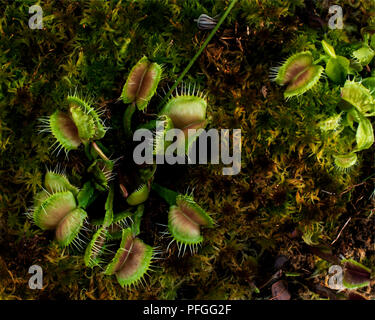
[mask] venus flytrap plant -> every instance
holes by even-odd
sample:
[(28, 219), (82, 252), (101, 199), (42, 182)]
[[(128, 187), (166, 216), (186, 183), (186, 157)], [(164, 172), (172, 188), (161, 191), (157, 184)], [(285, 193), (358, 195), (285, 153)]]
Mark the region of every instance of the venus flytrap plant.
[[(65, 247), (72, 245), (80, 246), (79, 234), (87, 218), (87, 214), (84, 207), (79, 207), (82, 203), (82, 193), (78, 188), (72, 185), (64, 174), (51, 171), (47, 171), (44, 181), (44, 185), (46, 189), (36, 194), (34, 201), (34, 209), (30, 212), (29, 216), (37, 226), (44, 230), (55, 230), (56, 239), (60, 246)], [(76, 198), (80, 195), (81, 200), (79, 203)]]
[(142, 184), (133, 192), (131, 193), (127, 199), (127, 203), (132, 206), (135, 206), (140, 204), (144, 202), (148, 199), (149, 193), (149, 188), (147, 184)]
[(105, 127), (104, 124), (100, 118), (102, 112), (92, 107), (92, 102), (85, 100), (76, 95), (68, 95), (67, 100), (70, 106), (69, 110), (72, 118), (74, 122), (77, 127), (78, 133), (81, 139), (84, 143), (88, 141), (98, 140), (103, 138), (108, 128)]
[(108, 189), (110, 181), (114, 179), (113, 169), (114, 165), (112, 161), (108, 160), (108, 161), (101, 159), (97, 159), (88, 167), (87, 171), (93, 174), (94, 184), (96, 188), (100, 191), (104, 191)]
[[(176, 89), (186, 74), (211, 40), (230, 12), (238, 0), (232, 0), (223, 14), (202, 45), (166, 94), (158, 106), (158, 110), (163, 109), (159, 114), (169, 116), (172, 120), (174, 127), (181, 129), (186, 132), (189, 129), (203, 129), (207, 125), (206, 116), (206, 102), (202, 95), (198, 93), (196, 95), (194, 89), (183, 85), (180, 94)], [(160, 79), (161, 68), (148, 62), (147, 58), (142, 58), (133, 68), (123, 89), (122, 98), (125, 103), (133, 103), (124, 114), (124, 129), (130, 136), (131, 130), (131, 118), (134, 112), (138, 97), (142, 97), (143, 99), (139, 108), (143, 110), (154, 93)], [(198, 137), (198, 133), (195, 138), (185, 142), (186, 154), (194, 140)], [(171, 94), (176, 90), (176, 96), (170, 99)], [(141, 75), (146, 75), (145, 80), (141, 79)], [(156, 152), (161, 151), (157, 147)], [(174, 120), (170, 116), (174, 115)]]
[(95, 193), (95, 189), (93, 185), (90, 181), (87, 181), (80, 190), (78, 194), (77, 193), (77, 198), (78, 206), (82, 208), (86, 208), (96, 199), (97, 195), (97, 193)]
[(180, 194), (154, 183), (151, 188), (158, 193), (163, 198), (167, 201), (170, 206), (168, 216), (168, 229), (170, 236), (172, 239), (170, 244), (175, 241), (178, 247), (180, 256), (182, 250), (182, 254), (183, 256), (188, 246), (190, 249), (191, 253), (195, 253), (203, 240), (200, 229), (201, 227), (213, 227), (214, 224), (212, 218), (196, 203), (191, 195), (184, 195)]
[(86, 266), (92, 268), (96, 266), (101, 266), (102, 262), (103, 264), (102, 256), (109, 252), (106, 241), (109, 237), (108, 227), (112, 224), (113, 220), (113, 208), (114, 190), (113, 185), (109, 188), (107, 198), (105, 204), (105, 215), (98, 230), (94, 234), (90, 242), (86, 248), (84, 256), (84, 261)]
[[(369, 64), (372, 60), (374, 56), (372, 48), (367, 45), (369, 38), (365, 36), (365, 40), (363, 46), (359, 49), (353, 52), (354, 61), (347, 58), (336, 54), (335, 50), (329, 43), (324, 40), (321, 42), (324, 53), (320, 54), (320, 58), (314, 61), (312, 53), (308, 51), (297, 53), (288, 58), (280, 67), (271, 69), (271, 77), (278, 85), (288, 85), (283, 95), (287, 99), (291, 97), (301, 95), (316, 85), (324, 71), (328, 78), (337, 86), (342, 86), (341, 93), (341, 112), (330, 116), (329, 118), (320, 121), (318, 125), (322, 132), (337, 131), (340, 133), (339, 141), (336, 152), (333, 155), (335, 165), (338, 169), (346, 171), (356, 164), (358, 160), (357, 152), (370, 148), (374, 141), (374, 136), (371, 123), (368, 118), (375, 115), (375, 99), (373, 95), (375, 91), (375, 81), (372, 77), (365, 79), (360, 82), (353, 80), (347, 80), (348, 75), (353, 75), (357, 77), (360, 70), (356, 66), (359, 64), (363, 66)], [(348, 127), (355, 132), (355, 147), (352, 146), (351, 139), (345, 127)], [(325, 63), (325, 68), (319, 65), (319, 63)]]
[(121, 98), (125, 104), (131, 104), (125, 111), (123, 121), (125, 133), (130, 137), (132, 132), (131, 125), (131, 120), (136, 108), (137, 107), (141, 112), (146, 108), (148, 103), (155, 93), (158, 85), (161, 78), (162, 70), (161, 66), (154, 62), (150, 62), (147, 57), (142, 57), (131, 70), (122, 91)]
[(340, 113), (332, 116), (326, 119), (319, 122), (319, 126), (322, 131), (334, 131), (339, 129), (341, 121), (342, 121), (342, 113)]
[(186, 154), (188, 154), (190, 148), (193, 143), (199, 136), (199, 130), (193, 139), (188, 139), (188, 129), (194, 129), (196, 130), (205, 128), (208, 122), (206, 118), (206, 112), (207, 106), (206, 97), (194, 87), (190, 85), (183, 84), (179, 93), (176, 89), (176, 95), (172, 97), (162, 109), (159, 114), (162, 116), (167, 116), (171, 121), (174, 128), (181, 129), (186, 139), (179, 139), (176, 141), (185, 141), (184, 149)]
[(112, 260), (107, 266), (104, 272), (107, 275), (115, 275), (119, 283), (123, 287), (135, 286), (143, 281), (144, 277), (151, 269), (151, 264), (158, 252), (156, 249), (148, 245), (138, 238), (140, 231), (141, 220), (144, 210), (144, 205), (139, 205), (136, 210), (133, 216), (133, 222), (131, 227), (122, 229), (121, 243), (119, 248)]
[(341, 262), (344, 267), (343, 284), (346, 288), (351, 289), (355, 289), (367, 286), (370, 284), (371, 276), (371, 270), (360, 263), (355, 261), (351, 259), (343, 259)]
[[(157, 253), (155, 249), (145, 243), (137, 237), (140, 232), (140, 225), (144, 209), (144, 205), (139, 205), (134, 214), (129, 210), (117, 215), (113, 215), (113, 201), (114, 195), (112, 186), (109, 190), (107, 199), (105, 205), (105, 215), (104, 219), (98, 222), (93, 222), (94, 225), (99, 225), (85, 251), (84, 258), (86, 266), (92, 268), (97, 267), (102, 267), (105, 262), (105, 257), (112, 252), (109, 248), (108, 242), (118, 239), (119, 232), (122, 240), (119, 248), (113, 257), (111, 262), (105, 267), (104, 273), (107, 275), (115, 275), (120, 285), (124, 287), (136, 286), (138, 283), (142, 282), (144, 277), (150, 269), (151, 261)], [(132, 225), (128, 227), (127, 219), (132, 220)]]
[[(174, 126), (172, 120), (169, 116), (165, 115), (160, 115), (157, 120), (150, 123), (151, 127), (155, 130), (154, 133), (152, 141), (153, 148), (152, 146), (153, 154), (156, 155), (164, 155), (165, 152), (167, 148), (171, 143), (171, 141), (167, 141), (166, 136), (168, 131), (174, 128)], [(155, 126), (158, 124), (158, 127)]]
[(79, 192), (79, 189), (71, 184), (68, 180), (66, 176), (64, 174), (52, 171), (48, 171), (45, 175), (44, 184), (47, 191), (51, 193), (64, 191), (68, 191), (72, 192), (74, 196), (77, 196)]
[(157, 166), (154, 164), (147, 167), (143, 168), (139, 170), (139, 177), (140, 183), (126, 198), (126, 202), (131, 206), (137, 206), (141, 204), (147, 200), (149, 196), (152, 180), (153, 182), (155, 171), (156, 173)]
[(112, 239), (121, 239), (121, 231), (129, 226), (133, 221), (132, 216), (134, 215), (130, 210), (126, 210), (126, 211), (114, 215), (113, 223), (109, 226), (108, 231), (109, 229), (109, 237)]
[(324, 40), (322, 40), (322, 46), (327, 56), (323, 58), (326, 62), (325, 72), (328, 78), (335, 83), (339, 84), (343, 84), (348, 75), (350, 71), (350, 61), (346, 58), (342, 56), (336, 55), (334, 48)]
[(111, 262), (109, 263), (104, 272), (107, 275), (115, 275), (119, 283), (123, 287), (127, 287), (136, 286), (137, 284), (142, 282), (145, 276), (151, 268), (151, 264), (155, 254), (154, 248), (146, 244), (133, 233), (131, 228), (127, 228), (122, 230), (122, 240), (119, 248)]
[(356, 153), (350, 153), (346, 154), (341, 154), (333, 155), (335, 164), (339, 169), (344, 171), (350, 168), (356, 164), (358, 159)]
[[(121, 239), (121, 233), (122, 229), (129, 227), (129, 225), (134, 222), (133, 221), (132, 217), (134, 214), (132, 211), (133, 208), (131, 208), (117, 214), (114, 214), (113, 221), (108, 227), (107, 229), (108, 233), (108, 238), (111, 239)], [(91, 222), (93, 227), (95, 230), (99, 230), (103, 225), (104, 220), (103, 218), (101, 219), (96, 219)]]
[[(69, 105), (69, 112), (56, 111), (49, 117), (41, 119), (41, 132), (50, 132), (56, 140), (52, 146), (58, 151), (57, 156), (63, 149), (67, 155), (69, 151), (77, 149), (83, 143), (87, 159), (95, 161), (87, 170), (93, 173), (95, 180), (96, 178), (95, 186), (101, 191), (105, 190), (108, 186), (109, 181), (113, 178), (112, 170), (115, 163), (107, 157), (95, 141), (103, 138), (108, 129), (100, 118), (100, 116), (103, 112), (94, 108), (90, 100), (82, 98), (76, 93), (67, 96), (66, 100)], [(101, 159), (95, 159), (99, 156)]]
[(367, 65), (371, 62), (375, 55), (375, 52), (369, 43), (370, 37), (369, 33), (365, 33), (364, 36), (364, 40), (361, 47), (353, 52), (352, 55), (356, 62), (358, 62), (362, 67)]
[(86, 145), (90, 142), (103, 137), (107, 129), (104, 125), (100, 118), (97, 110), (91, 106), (91, 103), (81, 98), (76, 94), (72, 95), (68, 95), (67, 100), (69, 104), (69, 112), (55, 111), (51, 116), (39, 119), (42, 123), (40, 132), (48, 132), (52, 134), (56, 140), (54, 144), (52, 145), (58, 153), (63, 149), (67, 155), (69, 151), (77, 149), (82, 143)]
[[(95, 112), (88, 103), (75, 97), (68, 97), (71, 113), (56, 117), (57, 121), (63, 119), (63, 126), (58, 122), (56, 128), (70, 129), (66, 131), (57, 129), (58, 133), (74, 132), (76, 140), (75, 150), (83, 143), (86, 155), (91, 164), (86, 171), (92, 175), (92, 179), (84, 184), (81, 190), (71, 184), (65, 175), (60, 172), (47, 172), (45, 179), (45, 190), (35, 196), (35, 209), (32, 216), (36, 224), (43, 229), (55, 229), (56, 239), (62, 247), (73, 245), (82, 250), (83, 243), (79, 235), (81, 230), (91, 231), (84, 226), (88, 217), (85, 210), (96, 198), (99, 192), (108, 192), (104, 218), (98, 223), (93, 222), (94, 232), (86, 248), (83, 259), (88, 268), (103, 267), (107, 256), (112, 253), (109, 249), (110, 243), (122, 236), (122, 242), (112, 261), (105, 269), (105, 274), (115, 274), (121, 286), (128, 287), (143, 281), (144, 276), (150, 268), (150, 262), (158, 252), (138, 238), (144, 207), (142, 203), (148, 199), (151, 185), (156, 171), (156, 165), (151, 165), (139, 170), (139, 186), (126, 197), (127, 205), (137, 208), (133, 214), (130, 209), (118, 215), (113, 215), (113, 204), (114, 196), (111, 181), (114, 177), (113, 172), (115, 161), (108, 158), (103, 151), (105, 147), (96, 140), (102, 138), (106, 130)], [(163, 154), (168, 143), (165, 138), (168, 130), (177, 127), (187, 130), (189, 128), (202, 128), (207, 124), (206, 111), (207, 103), (200, 92), (197, 96), (194, 88), (183, 86), (180, 94), (172, 97), (157, 117), (164, 126), (163, 134), (159, 134), (153, 149), (154, 154)], [(200, 232), (200, 226), (212, 227), (212, 220), (194, 201), (192, 197), (187, 195), (180, 195), (176, 193), (169, 214), (169, 229), (173, 239), (179, 247), (179, 254), (188, 247), (194, 253), (203, 240)], [(140, 108), (145, 106), (142, 99), (135, 99), (132, 103)], [(183, 146), (187, 153), (192, 141), (188, 142)], [(62, 139), (56, 141), (64, 146), (69, 145)], [(168, 199), (167, 194), (173, 191), (164, 191), (164, 197)], [(129, 99), (133, 97), (124, 88)], [(69, 147), (64, 150), (68, 152), (74, 149)]]
[[(121, 286), (128, 287), (141, 283), (150, 268), (151, 262), (159, 252), (138, 238), (144, 209), (143, 203), (148, 199), (151, 185), (158, 190), (159, 194), (170, 204), (168, 229), (179, 248), (179, 254), (188, 247), (194, 253), (204, 237), (200, 234), (200, 227), (213, 227), (213, 221), (209, 216), (193, 199), (191, 195), (182, 195), (153, 184), (156, 165), (152, 165), (139, 170), (139, 186), (129, 195), (124, 185), (120, 184), (120, 188), (130, 208), (116, 215), (113, 212), (114, 190), (111, 181), (114, 177), (115, 160), (111, 160), (106, 156), (107, 150), (100, 142), (108, 129), (100, 118), (102, 111), (92, 108), (92, 102), (81, 98), (74, 94), (67, 97), (69, 108), (67, 112), (57, 111), (49, 117), (42, 120), (41, 131), (50, 131), (56, 140), (54, 145), (56, 150), (68, 152), (77, 149), (83, 144), (85, 154), (90, 162), (87, 172), (92, 174), (92, 179), (84, 183), (81, 189), (74, 187), (65, 176), (58, 173), (48, 172), (45, 179), (45, 190), (35, 195), (35, 210), (30, 214), (37, 225), (43, 229), (56, 229), (56, 239), (63, 246), (74, 244), (81, 248), (80, 230), (91, 231), (84, 226), (87, 218), (86, 208), (94, 202), (100, 192), (107, 192), (104, 218), (92, 222), (93, 235), (85, 250), (84, 261), (86, 266), (92, 268), (97, 266), (102, 267), (106, 256), (111, 253), (108, 243), (117, 240), (121, 236), (121, 243), (111, 262), (106, 266), (104, 273), (108, 275), (115, 275)], [(191, 139), (187, 139), (186, 133), (190, 129), (204, 129), (208, 122), (206, 117), (207, 101), (203, 94), (190, 85), (182, 84), (180, 92), (176, 89), (184, 76), (204, 49), (233, 7), (237, 0), (232, 0), (227, 9), (198, 51), (167, 94), (160, 105), (157, 118), (142, 126), (157, 130), (156, 123), (162, 123), (162, 132), (156, 130), (153, 148), (153, 155), (163, 154), (171, 143), (166, 137), (169, 130), (175, 128), (182, 129), (185, 138), (183, 147), (187, 154), (192, 143), (198, 136), (200, 131)], [(162, 67), (158, 64), (143, 56), (131, 70), (122, 91), (120, 99), (129, 106), (124, 112), (123, 121), (125, 135), (129, 138), (132, 132), (132, 117), (136, 109), (143, 112), (155, 93), (161, 78)], [(175, 88), (177, 95), (170, 97)], [(131, 208), (135, 208), (134, 214)]]
[[(182, 84), (179, 92), (176, 88), (176, 95), (169, 99), (169, 100), (159, 113), (157, 121), (162, 122), (163, 126), (162, 130), (156, 127), (156, 121), (153, 121), (141, 127), (155, 129), (155, 137), (153, 140), (153, 154), (163, 154), (168, 146), (172, 142), (166, 140), (166, 135), (169, 130), (174, 128), (181, 129), (184, 133), (186, 139), (185, 146), (186, 153), (188, 153), (189, 148), (199, 135), (199, 132), (194, 139), (187, 140), (187, 133), (189, 129), (204, 129), (208, 123), (206, 117), (207, 102), (202, 92), (196, 90), (196, 86)], [(124, 129), (129, 137), (131, 133), (131, 119), (136, 107), (140, 110), (144, 110), (152, 96), (155, 94), (157, 86), (160, 80), (161, 68), (155, 63), (150, 63), (146, 57), (143, 57), (132, 69), (123, 88), (121, 97), (124, 103), (132, 103), (125, 111), (124, 116)], [(180, 138), (179, 141), (184, 141)]]
[(289, 98), (303, 94), (317, 84), (323, 72), (323, 67), (315, 64), (311, 52), (307, 51), (306, 52), (296, 53), (286, 60), (280, 67), (272, 68), (271, 71), (271, 79), (280, 85), (287, 85), (284, 95), (285, 98)]
[(91, 240), (86, 248), (84, 255), (84, 262), (87, 267), (92, 268), (96, 267), (96, 266), (100, 267), (104, 263), (103, 256), (107, 251), (107, 246), (106, 242), (108, 238), (108, 232), (107, 227), (101, 226), (93, 235)]
[[(371, 122), (369, 121), (368, 117), (375, 115), (375, 100), (372, 96), (369, 90), (360, 83), (348, 80), (347, 80), (341, 92), (341, 96), (344, 101), (348, 103), (349, 109), (347, 110), (348, 116), (348, 124), (351, 129), (356, 132), (355, 138), (356, 142), (356, 146), (348, 154), (335, 156), (335, 162), (338, 167), (345, 169), (350, 167), (356, 163), (357, 157), (356, 153), (371, 147), (374, 141), (374, 135)], [(357, 129), (355, 129), (352, 122), (358, 123)]]
[(65, 247), (71, 244), (77, 237), (80, 231), (83, 226), (84, 222), (87, 217), (87, 213), (81, 208), (76, 208), (65, 215), (58, 224), (56, 228), (56, 240), (61, 246)]
[(55, 229), (63, 217), (71, 211), (75, 209), (77, 206), (74, 196), (70, 191), (65, 191), (52, 194), (48, 194), (48, 197), (42, 201), (40, 203), (34, 210), (33, 217), (35, 224), (43, 230)]

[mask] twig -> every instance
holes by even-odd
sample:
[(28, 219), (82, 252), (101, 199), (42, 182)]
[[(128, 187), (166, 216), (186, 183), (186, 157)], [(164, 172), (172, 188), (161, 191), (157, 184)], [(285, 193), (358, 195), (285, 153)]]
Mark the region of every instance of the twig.
[(336, 238), (331, 244), (332, 245), (336, 242), (341, 235), (341, 233), (342, 233), (344, 229), (347, 225), (351, 219), (351, 217), (349, 217), (349, 218), (341, 229), (339, 233)]
[(361, 182), (361, 183), (354, 185), (348, 188), (339, 194), (339, 196), (341, 196), (346, 193), (358, 186), (362, 185), (366, 182)]
[[(360, 183), (352, 186), (348, 188), (339, 194), (339, 196), (341, 196), (354, 188), (358, 186), (363, 185), (366, 181), (375, 176), (375, 173), (367, 177)], [(324, 191), (323, 189), (322, 191)], [(326, 193), (328, 193), (327, 191)]]
[(92, 142), (92, 146), (101, 158), (106, 161), (109, 161), (108, 157), (107, 157), (95, 142)]

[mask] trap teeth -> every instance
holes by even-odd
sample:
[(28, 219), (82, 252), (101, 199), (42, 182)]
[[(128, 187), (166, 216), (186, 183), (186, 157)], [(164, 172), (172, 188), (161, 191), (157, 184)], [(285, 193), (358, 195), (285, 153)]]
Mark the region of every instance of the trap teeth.
[(165, 115), (169, 117), (172, 121), (175, 128), (183, 129), (192, 124), (206, 120), (206, 111), (207, 105), (206, 100), (200, 97), (187, 95), (183, 95), (171, 98), (165, 106), (160, 113), (160, 115)]
[(324, 70), (323, 66), (315, 65), (313, 63), (313, 58), (311, 52), (301, 52), (294, 55), (287, 59), (285, 63), (281, 67), (274, 71), (273, 79), (277, 84), (282, 85), (288, 85), (284, 93), (284, 98), (289, 98), (295, 96), (300, 95), (311, 89), (319, 80)]
[(53, 193), (64, 191), (68, 191), (72, 192), (74, 196), (77, 196), (79, 189), (71, 184), (65, 175), (53, 172), (54, 171), (47, 171), (46, 176), (45, 174), (44, 184), (48, 192)]
[(79, 137), (83, 141), (88, 141), (94, 138), (95, 134), (95, 123), (93, 118), (91, 115), (87, 114), (79, 107), (75, 105), (74, 105), (70, 107), (70, 113), (75, 124), (77, 128)]
[[(186, 139), (178, 139), (178, 141), (183, 141), (185, 145), (185, 152), (188, 153), (190, 147), (197, 138), (200, 133), (198, 129), (204, 129), (207, 124), (206, 115), (207, 103), (205, 99), (200, 96), (196, 96), (188, 94), (183, 95), (179, 95), (170, 99), (160, 113), (161, 116), (167, 116), (171, 119), (174, 128), (181, 129)], [(188, 129), (193, 129), (197, 130), (197, 134), (189, 139), (188, 138)]]
[(349, 168), (356, 164), (357, 160), (357, 156), (356, 153), (349, 153), (351, 154), (341, 155), (334, 155), (334, 159), (335, 164), (339, 169), (343, 169), (344, 170)]
[(123, 229), (122, 236), (122, 240), (119, 248), (110, 264), (109, 263), (104, 273), (108, 275), (115, 275), (119, 283), (122, 287), (128, 287), (136, 284), (142, 280), (147, 272), (150, 268), (151, 263), (154, 252), (153, 248), (151, 246), (147, 245), (141, 240), (132, 236), (131, 228)]
[(341, 98), (362, 113), (366, 115), (368, 111), (371, 115), (375, 110), (375, 100), (370, 91), (364, 86), (360, 83), (348, 80), (347, 79), (344, 86), (341, 91)]
[(159, 117), (156, 128), (155, 138), (153, 139), (154, 143), (153, 148), (153, 153), (156, 154), (164, 154), (166, 149), (171, 143), (172, 142), (165, 139), (168, 132), (170, 130), (174, 128), (174, 125), (171, 119), (171, 118), (166, 115), (163, 115)]
[(106, 129), (103, 124), (96, 109), (90, 105), (91, 103), (75, 95), (68, 95), (67, 100), (70, 105), (70, 110), (71, 116), (77, 128), (80, 138), (84, 141), (88, 141), (97, 140), (103, 138), (106, 132)]
[(92, 268), (96, 266), (99, 266), (102, 262), (101, 257), (105, 251), (106, 249), (105, 241), (106, 241), (108, 234), (108, 230), (104, 227), (100, 227), (94, 234), (85, 251), (84, 257), (84, 261), (86, 266)]
[(64, 192), (59, 192), (52, 195), (47, 198), (35, 209), (33, 217), (35, 224), (39, 227), (44, 230), (51, 229), (55, 229), (59, 223), (68, 213), (76, 208), (76, 201), (73, 194), (69, 190)]
[(370, 47), (369, 46), (365, 46), (353, 52), (353, 56), (362, 66), (366, 66), (367, 65), (371, 62), (375, 55), (375, 54), (374, 50)]
[(54, 147), (56, 143), (55, 151), (59, 150), (59, 153), (62, 149), (66, 152), (77, 149), (82, 144), (80, 143), (98, 139), (100, 139), (105, 135), (106, 129), (94, 108), (90, 106), (90, 104), (76, 96), (68, 96), (67, 100), (70, 104), (69, 114), (59, 111), (55, 111), (47, 120), (41, 119), (42, 125), (43, 123), (41, 132), (47, 131), (52, 133), (56, 140)]
[(203, 240), (200, 230), (200, 226), (213, 227), (213, 221), (209, 216), (191, 197), (184, 195), (178, 195), (176, 199), (176, 205), (171, 205), (168, 216), (168, 227), (169, 231), (178, 244), (185, 245), (195, 245), (200, 244)]
[(149, 193), (149, 189), (147, 185), (148, 184), (142, 184), (141, 186), (137, 188), (134, 192), (130, 194), (128, 198), (126, 199), (128, 204), (134, 206), (140, 204), (144, 202), (148, 199)]
[(95, 185), (98, 189), (103, 191), (108, 189), (109, 187), (109, 182), (115, 177), (115, 173), (113, 171), (114, 165), (113, 161), (110, 160), (96, 159), (90, 166), (87, 170), (88, 172), (92, 173), (95, 179)]
[(213, 225), (213, 221), (211, 217), (194, 201), (192, 197), (185, 195), (181, 195), (181, 194), (177, 196), (176, 201), (177, 206), (181, 209), (184, 214), (189, 217), (198, 224), (203, 226), (212, 227)]
[(51, 194), (45, 190), (43, 190), (35, 194), (33, 201), (34, 205), (34, 209), (38, 208)]
[(61, 148), (67, 151), (73, 150), (78, 148), (81, 143), (81, 140), (78, 133), (78, 130), (73, 120), (66, 114), (60, 111), (57, 111), (50, 116), (50, 125), (52, 134), (56, 138), (58, 145), (55, 149)]
[(81, 208), (76, 208), (68, 213), (59, 223), (57, 227), (55, 232), (57, 241), (59, 245), (65, 247), (69, 245), (77, 238), (80, 231), (83, 225), (84, 221), (87, 217), (87, 213)]
[(178, 243), (185, 244), (197, 244), (203, 241), (203, 237), (200, 233), (200, 225), (185, 215), (181, 209), (177, 206), (171, 206), (169, 211), (168, 218), (168, 228), (172, 236)]
[(341, 119), (341, 114), (336, 114), (338, 115), (334, 115), (324, 120), (319, 122), (319, 128), (323, 131), (329, 131), (336, 130), (339, 128)]

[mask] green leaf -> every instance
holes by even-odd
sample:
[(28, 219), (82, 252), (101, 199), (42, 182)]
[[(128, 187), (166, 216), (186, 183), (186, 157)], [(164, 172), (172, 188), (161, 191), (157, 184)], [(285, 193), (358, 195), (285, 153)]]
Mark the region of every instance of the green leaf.
[(362, 80), (362, 84), (370, 91), (371, 95), (375, 98), (375, 77), (370, 77)]
[(374, 135), (372, 126), (370, 120), (365, 117), (361, 115), (359, 125), (357, 129), (356, 136), (356, 140), (357, 144), (356, 151), (358, 151), (370, 148), (371, 146), (374, 142)]
[(110, 226), (113, 220), (113, 207), (114, 193), (114, 189), (112, 184), (111, 187), (110, 186), (105, 206), (105, 215), (104, 219), (103, 226), (106, 227)]
[(77, 196), (78, 206), (84, 209), (86, 208), (95, 200), (96, 196), (94, 192), (95, 190), (90, 181), (87, 181), (79, 192)]
[(334, 48), (324, 40), (322, 40), (322, 44), (323, 48), (326, 53), (327, 54), (332, 58), (336, 58), (336, 56)]
[(132, 128), (131, 124), (132, 120), (132, 117), (136, 109), (136, 105), (133, 103), (126, 108), (126, 109), (123, 116), (123, 125), (126, 136), (129, 138), (132, 136)]
[(344, 57), (340, 56), (337, 56), (337, 58), (332, 58), (332, 57), (328, 60), (325, 71), (330, 80), (334, 81), (332, 82), (343, 84), (345, 81), (349, 71), (350, 61)]
[(177, 200), (178, 193), (174, 191), (164, 187), (156, 183), (153, 183), (151, 187), (152, 189), (153, 190), (157, 192), (159, 196), (160, 196), (171, 206), (176, 204), (176, 198)]
[(371, 48), (375, 50), (375, 33), (371, 36), (370, 41), (370, 46), (373, 47)]
[(141, 220), (144, 212), (144, 205), (142, 204), (138, 206), (135, 213), (134, 212), (133, 220), (134, 222), (131, 227), (132, 233), (134, 237), (138, 235), (139, 235), (140, 231)]

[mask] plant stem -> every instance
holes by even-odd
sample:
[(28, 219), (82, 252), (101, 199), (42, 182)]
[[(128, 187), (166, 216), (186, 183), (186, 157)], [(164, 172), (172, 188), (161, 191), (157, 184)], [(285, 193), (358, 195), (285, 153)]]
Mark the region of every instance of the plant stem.
[(133, 235), (134, 236), (135, 236), (139, 235), (140, 231), (141, 219), (143, 215), (144, 211), (144, 205), (142, 204), (140, 204), (137, 208), (135, 213), (134, 214), (133, 218), (134, 222), (132, 226), (131, 227)]
[(174, 191), (164, 187), (156, 183), (153, 183), (151, 187), (152, 189), (153, 190), (157, 192), (170, 206), (176, 204), (176, 199), (178, 195), (178, 193)]
[(181, 81), (185, 75), (190, 69), (196, 60), (200, 55), (208, 44), (225, 19), (237, 1), (238, 0), (232, 0), (228, 7), (221, 18), (220, 19), (215, 27), (211, 32), (203, 44), (184, 70), (180, 75), (174, 84), (171, 88), (167, 93), (161, 102), (158, 107), (158, 111), (161, 108), (164, 103), (175, 89), (177, 86)]
[(106, 161), (109, 161), (108, 157), (107, 157), (95, 142), (92, 142), (92, 146), (101, 158)]
[(105, 215), (103, 223), (104, 228), (105, 227), (109, 227), (110, 225), (113, 221), (113, 210), (114, 192), (114, 187), (112, 183), (109, 189), (107, 199), (105, 205)]
[(90, 148), (88, 147), (90, 147), (89, 143), (85, 143), (84, 146), (84, 150), (85, 154), (89, 161), (92, 161), (92, 157), (90, 153)]
[(123, 125), (126, 137), (129, 138), (132, 136), (132, 130), (131, 125), (132, 117), (136, 109), (136, 105), (134, 101), (132, 104), (128, 106), (124, 112), (123, 119)]

